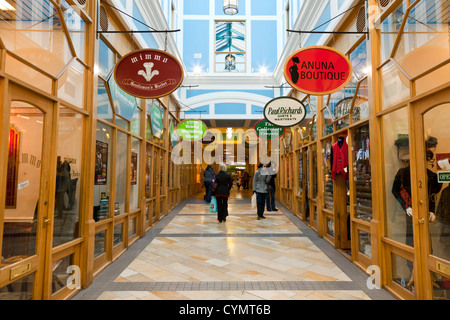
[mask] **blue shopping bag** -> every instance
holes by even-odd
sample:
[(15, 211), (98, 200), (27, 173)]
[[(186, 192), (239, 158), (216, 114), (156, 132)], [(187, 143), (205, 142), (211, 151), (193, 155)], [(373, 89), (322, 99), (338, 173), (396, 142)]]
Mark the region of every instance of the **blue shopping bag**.
[(218, 212), (217, 209), (217, 200), (215, 196), (212, 196), (210, 204), (210, 209), (208, 210), (212, 213), (216, 213)]

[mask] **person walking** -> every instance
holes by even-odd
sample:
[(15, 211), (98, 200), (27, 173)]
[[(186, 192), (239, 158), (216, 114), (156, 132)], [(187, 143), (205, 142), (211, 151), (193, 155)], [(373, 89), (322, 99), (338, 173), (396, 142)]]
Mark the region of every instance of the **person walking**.
[(219, 167), (219, 173), (215, 176), (215, 180), (217, 183), (217, 187), (215, 192), (215, 196), (217, 200), (218, 218), (218, 222), (225, 222), (228, 215), (228, 200), (230, 193), (230, 189), (232, 188), (233, 182), (230, 174), (226, 173), (227, 168), (225, 164), (221, 164)]
[(243, 176), (243, 189), (248, 189), (248, 184), (250, 177), (249, 178), (249, 173), (246, 171), (244, 171)]
[(278, 211), (278, 210), (275, 206), (275, 185), (276, 173), (275, 162), (273, 162), (269, 161), (266, 165), (267, 171), (269, 172), (267, 172), (270, 178), (269, 179), (268, 186), (269, 184), (269, 189), (268, 193), (266, 197), (266, 203), (267, 211)]
[(215, 174), (214, 170), (211, 165), (207, 165), (207, 167), (204, 172), (204, 179), (205, 193), (204, 200), (210, 203), (212, 194), (211, 185), (215, 176)]
[(258, 164), (258, 169), (254, 175), (253, 180), (253, 193), (256, 193), (257, 207), (257, 220), (265, 219), (264, 215), (264, 211), (266, 199), (269, 190), (267, 184), (270, 178), (267, 174), (267, 168), (264, 167), (262, 163)]

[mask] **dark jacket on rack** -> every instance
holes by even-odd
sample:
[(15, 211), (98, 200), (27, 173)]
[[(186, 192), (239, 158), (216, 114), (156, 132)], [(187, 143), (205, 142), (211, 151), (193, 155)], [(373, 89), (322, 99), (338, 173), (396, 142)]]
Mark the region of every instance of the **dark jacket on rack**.
[(442, 223), (446, 225), (450, 225), (450, 186), (448, 186), (442, 191), (440, 199), (436, 212), (436, 219)]

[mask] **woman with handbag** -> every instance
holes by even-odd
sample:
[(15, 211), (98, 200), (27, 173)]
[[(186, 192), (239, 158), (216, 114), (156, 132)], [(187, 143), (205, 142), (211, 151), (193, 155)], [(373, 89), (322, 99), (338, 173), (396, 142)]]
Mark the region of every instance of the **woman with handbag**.
[(215, 181), (217, 185), (215, 192), (215, 196), (217, 200), (218, 218), (218, 222), (225, 222), (228, 215), (228, 200), (233, 183), (230, 174), (226, 173), (227, 168), (225, 164), (221, 164), (219, 167), (219, 173), (215, 177)]

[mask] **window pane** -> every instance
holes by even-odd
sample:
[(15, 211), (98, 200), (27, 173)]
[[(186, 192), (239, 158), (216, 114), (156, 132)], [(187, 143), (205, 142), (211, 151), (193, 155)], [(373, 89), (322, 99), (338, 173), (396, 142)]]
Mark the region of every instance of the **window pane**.
[(323, 149), (323, 160), (322, 167), (324, 179), (323, 183), (324, 205), (325, 209), (333, 210), (334, 206), (333, 197), (333, 186), (331, 166), (331, 154), (332, 142), (331, 138), (324, 140)]
[(119, 224), (119, 225), (114, 226), (114, 233), (113, 246), (115, 246), (123, 242), (123, 224)]
[(437, 106), (425, 113), (423, 117), (424, 128), (423, 137), (423, 143), (426, 148), (426, 154), (422, 159), (426, 159), (426, 172), (422, 173), (427, 177), (427, 182), (428, 194), (427, 199), (429, 211), (435, 213), (435, 218), (433, 222), (429, 223), (430, 253), (434, 256), (436, 256), (450, 262), (450, 188), (449, 184), (439, 178), (449, 173), (450, 169), (450, 129), (448, 125), (450, 120), (449, 109), (450, 111), (450, 103), (445, 103)]
[(130, 210), (139, 208), (139, 180), (140, 175), (139, 164), (140, 146), (140, 142), (137, 138), (132, 138), (131, 155), (131, 172), (130, 195)]
[(0, 288), (0, 300), (32, 300), (33, 285), (34, 281), (34, 277), (35, 273), (34, 273), (19, 279), (8, 285), (4, 287)]
[(109, 74), (112, 69), (114, 65), (114, 54), (104, 42), (100, 39), (99, 42), (99, 73), (103, 78), (107, 79)]
[(80, 108), (84, 108), (84, 91), (85, 67), (77, 61), (73, 61), (61, 77), (58, 82), (61, 86), (58, 91), (58, 96), (70, 103)]
[(360, 230), (358, 230), (359, 242), (359, 251), (370, 258), (372, 257), (371, 252), (371, 238), (369, 233), (364, 232)]
[(392, 253), (391, 255), (392, 263), (392, 277), (393, 281), (397, 283), (406, 289), (414, 293), (414, 288), (413, 269), (413, 262), (404, 258), (399, 256)]
[(0, 10), (1, 29), (0, 30), (1, 38), (6, 48), (43, 70), (56, 77), (73, 57), (69, 47), (68, 43), (58, 11), (49, 1), (43, 0), (39, 0), (27, 1), (19, 0), (14, 2), (13, 6), (16, 10)]
[(82, 159), (83, 141), (83, 117), (80, 115), (66, 108), (62, 107), (60, 111), (58, 139), (57, 162), (56, 193), (53, 238), (53, 247), (69, 241), (79, 236), (80, 195)]
[(3, 236), (1, 259), (1, 264), (11, 264), (35, 253), (36, 245), (36, 222), (39, 217), (39, 201), (42, 161), (44, 115), (40, 110), (29, 104), (13, 100), (11, 107), (9, 134), (8, 161), (6, 190), (2, 191), (6, 193), (6, 200), (4, 213)]
[(74, 265), (74, 254), (63, 258), (54, 262), (52, 266), (52, 293), (55, 293), (61, 289), (67, 286), (69, 278), (73, 274), (68, 272), (69, 266)]
[(114, 115), (112, 110), (110, 101), (105, 81), (100, 78), (98, 80), (97, 101), (97, 116), (112, 123)]
[(355, 217), (369, 222), (372, 218), (372, 204), (371, 181), (371, 173), (370, 152), (369, 125), (367, 124), (354, 129), (352, 152), (354, 161), (353, 164), (353, 171), (355, 190), (355, 201), (354, 205), (355, 211)]
[(64, 15), (64, 19), (70, 35), (71, 41), (75, 49), (77, 56), (80, 60), (85, 61), (85, 22), (71, 6), (64, 0), (61, 0), (61, 7)]
[(109, 189), (111, 177), (110, 169), (112, 164), (112, 128), (99, 122), (97, 123), (95, 169), (94, 186), (94, 220), (97, 221), (108, 218), (109, 206)]
[(394, 43), (401, 25), (403, 17), (407, 7), (406, 1), (402, 1), (404, 2), (398, 6), (381, 24), (381, 62), (386, 61), (390, 57)]
[(95, 234), (95, 241), (94, 258), (95, 258), (106, 252), (106, 230), (105, 230)]
[[(448, 0), (422, 0), (409, 12), (399, 45), (394, 57), (410, 76), (413, 77), (449, 58), (448, 24), (449, 20), (449, 13), (448, 15), (449, 5)], [(421, 64), (416, 62), (421, 60)]]
[(127, 159), (128, 155), (127, 142), (127, 135), (119, 130), (117, 131), (116, 164), (116, 179), (115, 200), (114, 213), (115, 215), (122, 214), (126, 212), (125, 203), (126, 194), (127, 168)]
[(403, 108), (382, 117), (382, 129), (384, 149), (384, 171), (386, 202), (386, 236), (392, 239), (408, 245), (413, 246), (413, 237), (412, 218), (410, 215), (412, 203), (411, 194), (411, 184), (409, 158), (409, 138), (408, 113), (406, 108)]
[(391, 62), (390, 62), (384, 66), (381, 71), (382, 97), (382, 108), (385, 109), (398, 103), (405, 99), (409, 98), (410, 94), (409, 83), (410, 82), (406, 83), (401, 79), (405, 77), (400, 70)]

